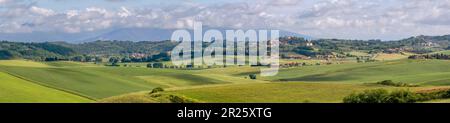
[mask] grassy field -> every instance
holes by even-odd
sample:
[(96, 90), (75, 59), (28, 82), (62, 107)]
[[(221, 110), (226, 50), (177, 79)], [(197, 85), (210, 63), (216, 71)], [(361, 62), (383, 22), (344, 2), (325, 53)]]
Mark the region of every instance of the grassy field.
[(360, 57), (361, 56), (368, 56), (370, 55), (366, 52), (358, 51), (351, 51), (353, 52), (348, 52), (348, 54)]
[(383, 61), (394, 60), (405, 59), (409, 57), (409, 55), (404, 55), (395, 53), (395, 54), (379, 53), (380, 54), (376, 54), (374, 58), (376, 60)]
[[(165, 92), (167, 94), (179, 95), (205, 102), (333, 102), (341, 102), (342, 98), (352, 93), (368, 89), (376, 89), (380, 88), (391, 89), (406, 89), (415, 91), (431, 89), (439, 87), (447, 87), (450, 83), (450, 61), (440, 60), (396, 60), (392, 61), (369, 63), (359, 63), (332, 65), (311, 66), (287, 69), (282, 69), (278, 75), (274, 77), (259, 77), (258, 83), (242, 83), (239, 85), (234, 84), (217, 86), (206, 86), (194, 88), (171, 89)], [(258, 69), (249, 67), (212, 69), (204, 70), (211, 74), (231, 74), (230, 78), (235, 77), (243, 77), (249, 74), (258, 73)], [(383, 80), (393, 80), (397, 82), (420, 84), (422, 87), (409, 88), (405, 88), (382, 86), (371, 84)], [(108, 101), (117, 102), (123, 102), (124, 100), (149, 99), (145, 92), (125, 96), (115, 97)]]
[(251, 84), (240, 85), (238, 86), (234, 85), (215, 87), (204, 88), (194, 89), (178, 90), (169, 92), (167, 93), (182, 95), (199, 100), (203, 102), (244, 102), (248, 103), (255, 102), (283, 103), (290, 102), (341, 102), (342, 98), (346, 95), (366, 89), (376, 87), (372, 87), (354, 84), (343, 84), (313, 83), (291, 82), (286, 83), (273, 83)]
[[(437, 87), (433, 86), (413, 87), (398, 87), (384, 86), (373, 84), (357, 84), (335, 83), (316, 83), (294, 82), (285, 82), (281, 83), (257, 83), (234, 85), (215, 86), (196, 88), (189, 89), (169, 90), (161, 94), (166, 95), (175, 95), (189, 98), (201, 102), (208, 102), (219, 103), (223, 102), (240, 103), (242, 102), (247, 103), (321, 103), (340, 103), (344, 97), (350, 94), (360, 92), (364, 90), (371, 89), (403, 90), (419, 91), (430, 90), (437, 88), (450, 88), (450, 86), (445, 86)], [(149, 103), (158, 102), (166, 102), (168, 101), (153, 97), (147, 92), (140, 92), (120, 96), (116, 96), (99, 101), (102, 102), (116, 102), (114, 103), (133, 102)]]
[(166, 69), (153, 69), (129, 67), (111, 67), (97, 66), (92, 64), (88, 64), (68, 62), (51, 62), (43, 63), (24, 61), (25, 62), (6, 61), (2, 61), (0, 65), (0, 70), (7, 73), (23, 78), (29, 81), (55, 88), (72, 92), (81, 95), (95, 99), (99, 99), (117, 95), (140, 91), (150, 90), (157, 87), (172, 88), (194, 86), (216, 84), (227, 84), (246, 80), (243, 78), (230, 78), (226, 75), (212, 74), (205, 74), (201, 71), (194, 71)]
[(50, 67), (50, 66), (44, 63), (36, 62), (25, 60), (0, 60), (0, 66), (6, 66), (23, 67)]
[(450, 65), (450, 61), (446, 60), (395, 60), (397, 61), (392, 61), (368, 63), (354, 63), (334, 65), (311, 66), (288, 69), (282, 69), (277, 76), (264, 78), (262, 79), (273, 81), (293, 81), (316, 82), (327, 82), (334, 83), (338, 82), (345, 83), (372, 83), (384, 80), (392, 80), (396, 82), (413, 83), (427, 85), (450, 85)]
[[(385, 88), (390, 89), (397, 89), (393, 87), (379, 86), (368, 84), (384, 80), (391, 80), (399, 82), (419, 84), (424, 87), (408, 89), (422, 89), (446, 86), (450, 84), (450, 60), (409, 60), (405, 59), (380, 62), (366, 63), (352, 63), (325, 65), (318, 65), (281, 69), (278, 75), (273, 77), (257, 77), (256, 81), (248, 78), (248, 74), (259, 74), (259, 67), (236, 66), (198, 70), (152, 69), (141, 67), (108, 67), (91, 63), (65, 62), (36, 62), (21, 60), (0, 61), (0, 72), (3, 73), (0, 88), (10, 88), (10, 86), (27, 87), (21, 85), (28, 84), (49, 90), (56, 95), (45, 94), (49, 97), (38, 97), (43, 100), (34, 99), (32, 94), (37, 92), (26, 92), (29, 90), (20, 88), (2, 89), (11, 92), (18, 91), (17, 95), (3, 93), (1, 102), (48, 102), (83, 102), (90, 102), (86, 97), (103, 102), (162, 102), (151, 98), (145, 94), (155, 87), (162, 87), (166, 90), (165, 94), (185, 96), (203, 102), (341, 102), (342, 98), (350, 93), (357, 92), (367, 89)], [(63, 94), (71, 95), (61, 97), (52, 91), (57, 91)]]
[(35, 83), (24, 80), (10, 75), (2, 72), (0, 72), (0, 102), (36, 102), (45, 102), (66, 103), (89, 102), (94, 102), (92, 100), (79, 96), (73, 94), (58, 90), (42, 86)]
[(441, 54), (441, 53), (446, 55), (450, 55), (450, 50), (445, 50), (443, 51), (436, 52), (434, 53), (430, 53), (433, 54), (437, 53)]
[(58, 62), (46, 62), (45, 64), (49, 66), (56, 67), (98, 67), (101, 65), (97, 65), (93, 63), (83, 63), (77, 62), (65, 61), (62, 61)]

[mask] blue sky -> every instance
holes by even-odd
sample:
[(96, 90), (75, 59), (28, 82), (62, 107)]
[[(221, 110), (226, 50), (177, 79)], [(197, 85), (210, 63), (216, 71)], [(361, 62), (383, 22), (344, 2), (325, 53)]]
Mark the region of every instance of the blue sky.
[(439, 35), (450, 34), (450, 0), (0, 0), (0, 33), (13, 33), (54, 32), (75, 33), (92, 32), (122, 28), (189, 28), (195, 20), (201, 22), (206, 26), (242, 29), (257, 29), (264, 28), (279, 29), (322, 38), (370, 39), (394, 40), (419, 35)]

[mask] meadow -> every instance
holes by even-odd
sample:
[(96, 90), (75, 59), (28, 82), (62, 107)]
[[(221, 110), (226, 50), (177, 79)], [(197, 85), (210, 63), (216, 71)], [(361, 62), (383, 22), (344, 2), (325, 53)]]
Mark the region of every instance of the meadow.
[[(273, 77), (262, 77), (258, 76), (257, 83), (245, 83), (213, 86), (203, 86), (191, 88), (169, 89), (164, 94), (178, 95), (188, 97), (203, 102), (245, 102), (249, 103), (256, 102), (286, 103), (299, 102), (320, 102), (333, 103), (342, 102), (342, 98), (352, 93), (360, 92), (364, 90), (381, 88), (391, 90), (400, 89), (416, 91), (431, 90), (437, 88), (449, 88), (450, 82), (450, 61), (440, 60), (411, 60), (403, 59), (383, 62), (338, 64), (330, 65), (318, 65), (294, 68), (281, 69), (278, 75)], [(240, 69), (229, 68), (204, 70), (211, 74), (229, 75), (230, 77), (241, 78), (249, 74), (257, 74), (259, 70), (249, 67), (235, 67)], [(140, 92), (126, 96), (114, 97), (106, 100), (113, 102), (122, 102), (125, 100), (132, 100), (137, 98), (148, 97), (148, 92)], [(391, 80), (398, 82), (419, 85), (419, 87), (393, 87), (373, 84), (384, 80)]]
[(21, 79), (6, 73), (0, 72), (0, 102), (7, 103), (31, 103), (29, 102), (37, 103), (41, 102), (42, 103), (63, 102), (68, 103), (89, 102), (93, 102), (95, 101), (81, 96), (76, 95), (59, 90), (39, 85), (35, 83)]
[[(250, 79), (249, 74), (259, 74), (259, 67), (239, 66), (221, 67), (198, 70), (187, 70), (147, 68), (141, 64), (131, 64), (135, 67), (111, 67), (92, 63), (70, 62), (36, 62), (24, 60), (7, 60), (0, 61), (0, 93), (0, 102), (124, 102), (167, 102), (163, 100), (156, 99), (148, 95), (148, 91), (160, 86), (166, 90), (160, 93), (167, 95), (177, 95), (203, 102), (321, 102), (334, 103), (341, 102), (344, 96), (365, 90), (382, 88), (389, 89), (406, 89), (416, 91), (437, 88), (447, 88), (450, 84), (450, 60), (419, 60), (395, 59), (378, 62), (334, 64), (328, 65), (313, 65), (280, 69), (279, 75), (271, 77), (262, 77), (258, 75), (256, 79)], [(377, 85), (372, 84), (384, 80), (392, 80), (396, 82), (408, 83), (420, 85), (420, 87), (396, 87)]]

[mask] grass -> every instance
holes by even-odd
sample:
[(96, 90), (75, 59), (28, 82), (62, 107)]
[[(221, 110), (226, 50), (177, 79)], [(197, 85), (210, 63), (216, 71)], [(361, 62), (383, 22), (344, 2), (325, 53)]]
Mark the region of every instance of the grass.
[(441, 54), (441, 53), (446, 55), (450, 55), (450, 50), (446, 50), (437, 52), (433, 53), (430, 54), (437, 54), (435, 53)]
[(244, 102), (249, 103), (256, 102), (279, 103), (287, 102), (291, 103), (296, 102), (341, 102), (342, 98), (347, 95), (353, 92), (360, 91), (369, 87), (359, 85), (351, 84), (328, 84), (310, 83), (292, 82), (287, 83), (274, 83), (252, 84), (248, 84), (236, 86), (236, 85), (225, 86), (206, 88), (190, 89), (168, 92), (169, 93), (182, 95), (199, 100), (203, 102)]
[(47, 66), (35, 67), (33, 65), (39, 63), (30, 62), (32, 65), (0, 66), (0, 70), (28, 80), (34, 82), (56, 88), (69, 91), (95, 99), (99, 99), (133, 92), (149, 90), (156, 87), (163, 87), (167, 88), (172, 87), (179, 87), (203, 85), (216, 84), (226, 84), (231, 82), (216, 79), (212, 76), (205, 75), (197, 71), (176, 70), (170, 69), (157, 69), (139, 68), (117, 67), (89, 67), (92, 65), (85, 65), (81, 63), (65, 62), (57, 62), (41, 63)]
[(295, 59), (282, 59), (281, 61), (280, 59), (280, 64), (293, 63), (305, 63), (309, 65), (313, 64), (326, 62), (326, 60), (311, 60)]
[(91, 68), (38, 68), (16, 67), (5, 67), (1, 69), (3, 69), (9, 73), (28, 79), (32, 81), (37, 82), (53, 87), (71, 91), (93, 98), (103, 98), (116, 95), (121, 94), (137, 91), (147, 90), (157, 86), (146, 82), (139, 79), (130, 77), (101, 72), (95, 69)]
[(424, 103), (450, 103), (450, 99), (437, 99), (439, 100), (434, 100), (423, 102)]
[(361, 56), (368, 56), (370, 55), (366, 52), (362, 51), (351, 51), (353, 52), (348, 52), (348, 54), (360, 57)]
[(2, 72), (0, 72), (0, 102), (7, 103), (5, 102), (10, 102), (19, 103), (17, 102), (26, 103), (36, 103), (40, 102), (53, 103), (65, 103), (90, 102), (94, 101), (89, 99), (69, 93), (46, 87), (27, 81), (10, 75)]
[[(139, 92), (147, 92), (156, 87), (162, 87), (166, 90), (164, 94), (185, 96), (203, 102), (341, 102), (343, 97), (351, 93), (368, 89), (385, 88), (392, 89), (399, 88), (364, 83), (373, 83), (385, 80), (391, 80), (398, 82), (420, 85), (424, 87), (411, 88), (415, 89), (439, 87), (450, 85), (450, 60), (413, 60), (403, 59), (380, 62), (366, 63), (351, 63), (327, 65), (318, 65), (281, 69), (276, 77), (259, 77), (259, 67), (235, 66), (196, 70), (152, 69), (141, 67), (107, 67), (89, 63), (67, 62), (37, 62), (18, 60), (0, 61), (0, 71), (24, 82), (42, 87), (52, 90), (64, 90), (60, 92), (68, 92), (99, 100), (103, 102), (165, 102), (165, 100), (155, 99)], [(247, 77), (251, 74), (257, 74), (257, 80), (252, 80)], [(49, 100), (49, 102), (60, 101), (65, 102), (64, 97), (59, 100)], [(10, 86), (3, 84), (0, 88), (7, 88)], [(6, 94), (12, 98), (16, 95)], [(16, 89), (19, 93), (22, 89)], [(43, 98), (43, 103), (47, 99)]]
[(0, 66), (7, 66), (24, 67), (48, 67), (50, 66), (44, 63), (36, 62), (25, 60), (0, 60)]
[[(198, 101), (199, 102), (206, 102), (219, 103), (223, 102), (238, 103), (312, 103), (320, 102), (318, 103), (340, 103), (344, 97), (352, 93), (361, 92), (367, 89), (378, 89), (382, 88), (390, 90), (398, 89), (402, 89), (416, 91), (430, 90), (436, 88), (432, 86), (422, 87), (397, 87), (383, 86), (371, 84), (354, 84), (332, 83), (316, 83), (294, 82), (288, 82), (284, 83), (257, 83), (234, 85), (197, 88), (193, 89), (171, 90), (164, 92), (165, 95), (175, 95), (187, 97)], [(146, 100), (154, 101), (146, 103), (165, 102), (165, 100), (159, 100), (150, 96), (147, 92), (142, 92), (114, 97), (100, 101), (103, 102), (121, 102), (121, 103), (129, 101), (134, 102), (142, 102)]]
[(79, 62), (65, 61), (59, 61), (57, 62), (45, 62), (46, 65), (54, 67), (98, 67), (101, 65), (97, 65), (93, 63), (83, 63)]
[(288, 69), (282, 69), (277, 76), (264, 78), (262, 79), (273, 81), (294, 81), (317, 82), (329, 82), (336, 83), (334, 82), (349, 83), (373, 83), (385, 80), (392, 80), (396, 82), (429, 85), (450, 85), (450, 65), (450, 61), (446, 60), (395, 60), (397, 61), (392, 61), (369, 63), (354, 63), (334, 65), (311, 66)]
[(124, 95), (116, 96), (115, 96), (103, 99), (98, 101), (100, 103), (159, 103), (163, 102), (163, 101), (156, 99), (145, 93), (133, 93)]
[(395, 54), (380, 53), (376, 55), (374, 59), (376, 60), (383, 61), (394, 60), (405, 59), (409, 57), (409, 55), (404, 55), (395, 53)]

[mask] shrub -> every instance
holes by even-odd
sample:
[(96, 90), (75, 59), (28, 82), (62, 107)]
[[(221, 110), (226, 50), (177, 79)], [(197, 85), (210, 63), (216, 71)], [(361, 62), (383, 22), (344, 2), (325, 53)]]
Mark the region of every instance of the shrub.
[(382, 89), (379, 89), (375, 90), (366, 90), (362, 93), (358, 94), (355, 93), (351, 94), (343, 99), (343, 102), (346, 103), (383, 103), (387, 102), (388, 96), (389, 98), (389, 92), (386, 90)]
[(256, 74), (250, 74), (249, 77), (251, 79), (256, 79), (256, 77), (257, 79)]
[(160, 87), (159, 87), (152, 89), (153, 90), (149, 93), (151, 94), (161, 92), (165, 91), (164, 90), (164, 89)]
[(398, 91), (394, 91), (390, 93), (389, 98), (388, 98), (386, 103), (412, 103), (416, 102), (420, 100), (421, 96), (417, 94), (410, 91), (402, 90)]
[(418, 85), (409, 84), (405, 83), (396, 83), (391, 80), (383, 80), (385, 81), (377, 82), (377, 84), (389, 86), (400, 87), (418, 87)]
[[(450, 90), (447, 90), (443, 91), (443, 92), (441, 96), (443, 98), (450, 98)], [(450, 46), (449, 45), (449, 47), (450, 47)]]
[(376, 83), (378, 84), (385, 85), (394, 85), (395, 83), (391, 80), (385, 80), (380, 82)]
[[(152, 68), (164, 68), (164, 64), (162, 63), (153, 63), (152, 66)], [(147, 64), (147, 66), (148, 66), (148, 65)]]
[(367, 90), (361, 93), (355, 94), (355, 93), (348, 96), (343, 99), (344, 104), (345, 103), (413, 103), (421, 101), (425, 101), (437, 99), (450, 98), (450, 90), (447, 90), (424, 93), (416, 93), (406, 90), (398, 90), (390, 92), (386, 90), (382, 89), (378, 89), (376, 90)]
[(418, 94), (420, 97), (419, 101), (426, 101), (430, 100), (439, 99), (450, 98), (450, 90), (442, 90), (438, 91), (430, 92), (422, 93), (418, 93)]
[(169, 96), (169, 100), (173, 103), (194, 103), (197, 101), (192, 100), (182, 96), (170, 95)]

